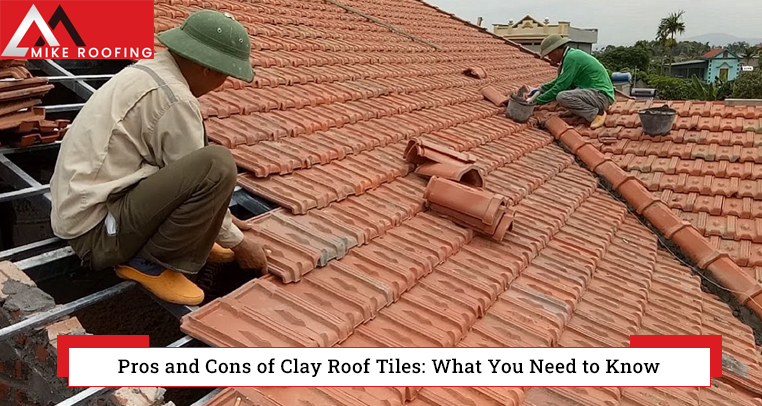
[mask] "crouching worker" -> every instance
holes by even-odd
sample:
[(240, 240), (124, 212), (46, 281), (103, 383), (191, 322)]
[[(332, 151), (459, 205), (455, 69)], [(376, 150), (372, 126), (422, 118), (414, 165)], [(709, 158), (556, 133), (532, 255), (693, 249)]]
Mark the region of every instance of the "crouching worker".
[(51, 183), (52, 207), (51, 221), (54, 233), (69, 242), (86, 267), (97, 271), (114, 267), (119, 277), (137, 282), (161, 299), (177, 304), (194, 305), (203, 302), (204, 292), (184, 275), (196, 274), (208, 262), (238, 262), (243, 269), (266, 269), (267, 259), (262, 246), (238, 228), (228, 208), (235, 185), (237, 169), (230, 152), (221, 146), (208, 146), (198, 98), (222, 85), (228, 75), (251, 83), (254, 74), (249, 61), (250, 40), (244, 27), (227, 15), (213, 11), (200, 11), (190, 16), (181, 26), (160, 34), (158, 38), (169, 50), (124, 69), (93, 94), (74, 121), (62, 144)]
[(593, 130), (603, 126), (606, 116), (606, 111), (615, 100), (615, 95), (612, 82), (604, 66), (593, 56), (583, 51), (567, 47), (568, 39), (555, 34), (547, 37), (541, 42), (541, 57), (548, 57), (556, 65), (560, 65), (558, 78), (533, 90), (529, 94), (537, 104), (546, 104), (555, 100), (571, 114), (581, 117), (587, 121)]

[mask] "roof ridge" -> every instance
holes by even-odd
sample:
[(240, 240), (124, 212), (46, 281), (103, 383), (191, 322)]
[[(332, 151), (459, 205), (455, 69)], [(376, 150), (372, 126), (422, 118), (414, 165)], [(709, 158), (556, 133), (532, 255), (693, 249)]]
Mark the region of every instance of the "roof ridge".
[[(517, 48), (521, 51), (534, 56), (537, 58), (547, 62), (552, 68), (553, 66), (547, 58), (542, 58), (539, 53), (533, 51), (515, 42), (491, 32), (488, 29), (475, 24), (467, 20), (463, 19), (452, 13), (443, 10), (436, 6), (430, 4), (423, 0), (415, 0), (427, 6), (436, 10), (436, 11), (449, 16), (453, 19), (461, 22), (465, 25), (472, 27), (494, 38), (499, 39), (511, 46)], [(618, 89), (615, 89), (615, 93), (627, 99), (636, 100), (631, 96), (626, 94)], [(528, 17), (535, 19), (527, 14), (522, 20)]]
[(487, 29), (459, 17), (453, 13), (450, 13), (436, 6), (430, 4), (423, 0), (413, 0), (423, 4), (435, 10), (440, 13), (447, 15), (453, 19), (461, 22), (465, 25), (472, 27), (489, 35), (495, 38), (503, 41), (507, 44), (516, 48), (525, 53), (531, 54), (537, 58), (548, 62), (548, 64), (552, 66), (547, 58), (542, 58), (539, 53), (533, 51), (519, 44), (491, 32)]
[(550, 133), (588, 166), (589, 170), (606, 179), (619, 194), (632, 206), (638, 214), (643, 216), (668, 239), (675, 243), (700, 268), (709, 271), (720, 284), (734, 295), (741, 305), (746, 306), (758, 316), (762, 317), (762, 284), (755, 281), (724, 253), (719, 252), (711, 244), (694, 226), (681, 220), (664, 202), (653, 196), (635, 176), (628, 174), (587, 140), (576, 130), (556, 115), (546, 121), (545, 126)]

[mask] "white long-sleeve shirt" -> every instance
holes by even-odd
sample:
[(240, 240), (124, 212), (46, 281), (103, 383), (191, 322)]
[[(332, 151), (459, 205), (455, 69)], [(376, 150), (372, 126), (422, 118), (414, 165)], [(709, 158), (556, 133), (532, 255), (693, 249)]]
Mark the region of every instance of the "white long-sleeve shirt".
[[(53, 233), (63, 239), (73, 239), (86, 233), (107, 217), (106, 202), (110, 195), (126, 189), (189, 153), (204, 147), (206, 143), (200, 106), (171, 54), (163, 52), (155, 55), (155, 59), (139, 61), (134, 67), (124, 69), (93, 94), (74, 121), (63, 140), (51, 183), (52, 211), (51, 218)], [(224, 247), (230, 248), (242, 242), (243, 234), (232, 222), (232, 215), (227, 211), (217, 242)]]

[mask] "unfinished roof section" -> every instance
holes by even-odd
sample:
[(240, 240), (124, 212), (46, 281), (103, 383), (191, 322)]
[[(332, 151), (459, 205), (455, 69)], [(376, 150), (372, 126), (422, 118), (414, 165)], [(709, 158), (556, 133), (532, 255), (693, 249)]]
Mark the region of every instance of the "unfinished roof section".
[(641, 180), (650, 192), (669, 206), (678, 216), (694, 225), (710, 242), (714, 248), (727, 254), (754, 279), (762, 282), (762, 147), (762, 106), (727, 106), (722, 102), (668, 102), (678, 113), (671, 134), (654, 137), (642, 133), (637, 111), (646, 107), (661, 105), (665, 102), (637, 101), (619, 102), (612, 106), (604, 128), (592, 132), (581, 125), (576, 126), (578, 132), (623, 169)]

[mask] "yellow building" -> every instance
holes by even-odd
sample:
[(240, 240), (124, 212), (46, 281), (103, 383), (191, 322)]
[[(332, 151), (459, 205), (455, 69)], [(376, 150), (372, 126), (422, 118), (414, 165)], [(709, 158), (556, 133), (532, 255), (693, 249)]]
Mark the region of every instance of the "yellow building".
[(589, 53), (592, 53), (593, 44), (597, 43), (598, 35), (598, 29), (583, 29), (572, 27), (569, 22), (560, 21), (556, 24), (551, 24), (548, 18), (541, 22), (528, 15), (515, 24), (512, 19), (507, 25), (501, 24), (493, 24), (493, 33), (520, 44), (533, 51), (539, 52), (541, 41), (550, 34), (558, 34), (571, 40), (569, 46), (583, 50)]

